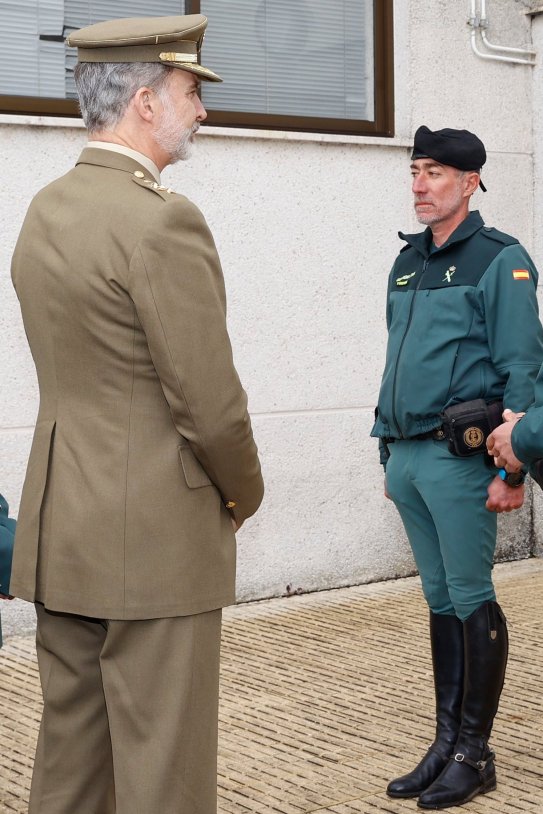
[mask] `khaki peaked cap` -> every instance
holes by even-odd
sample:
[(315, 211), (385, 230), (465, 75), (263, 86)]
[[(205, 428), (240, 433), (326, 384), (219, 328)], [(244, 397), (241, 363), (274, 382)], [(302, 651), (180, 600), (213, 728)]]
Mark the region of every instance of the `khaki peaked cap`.
[(149, 18), (126, 18), (100, 22), (74, 32), (67, 37), (67, 45), (78, 48), (78, 62), (129, 63), (158, 63), (171, 67), (182, 69), (195, 74), (206, 80), (219, 82), (223, 80), (214, 72), (197, 63), (207, 25), (207, 19), (203, 14)]

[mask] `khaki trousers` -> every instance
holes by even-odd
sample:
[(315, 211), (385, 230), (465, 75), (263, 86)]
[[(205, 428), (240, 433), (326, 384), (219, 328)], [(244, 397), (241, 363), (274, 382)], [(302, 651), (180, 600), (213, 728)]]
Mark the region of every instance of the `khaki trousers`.
[(190, 616), (138, 621), (101, 620), (51, 612), (37, 603), (37, 647), (44, 706), (31, 789), (29, 814), (216, 814), (219, 652), (220, 648), (221, 610)]

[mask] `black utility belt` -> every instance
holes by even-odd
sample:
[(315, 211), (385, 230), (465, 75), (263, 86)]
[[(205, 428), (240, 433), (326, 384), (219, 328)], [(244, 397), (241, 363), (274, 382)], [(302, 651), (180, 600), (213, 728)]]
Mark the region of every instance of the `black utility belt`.
[(413, 440), (422, 440), (426, 438), (432, 438), (436, 440), (447, 440), (449, 451), (457, 457), (469, 457), (477, 454), (486, 453), (486, 441), (491, 432), (502, 423), (503, 401), (495, 401), (487, 403), (482, 399), (476, 399), (447, 407), (441, 414), (442, 425), (428, 432), (415, 436)]
[[(422, 432), (418, 435), (412, 435), (406, 440), (411, 441), (424, 441), (431, 438), (435, 441), (447, 441), (451, 453), (461, 458), (466, 458), (486, 452), (486, 440), (492, 431), (503, 424), (503, 401), (492, 401), (488, 403), (483, 399), (473, 399), (473, 401), (464, 401), (446, 408), (440, 415), (443, 423), (427, 432)], [(397, 439), (391, 438), (382, 438), (385, 449)], [(543, 457), (541, 461), (542, 485), (543, 490)]]
[(444, 433), (447, 439), (450, 452), (460, 457), (466, 457), (486, 452), (486, 441), (491, 432), (502, 423), (503, 401), (494, 401), (487, 404), (482, 398), (447, 407), (442, 413)]

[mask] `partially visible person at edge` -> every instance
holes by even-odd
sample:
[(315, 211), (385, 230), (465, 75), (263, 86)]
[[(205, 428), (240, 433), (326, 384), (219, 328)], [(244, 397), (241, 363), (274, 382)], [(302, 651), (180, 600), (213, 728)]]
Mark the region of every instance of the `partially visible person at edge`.
[(387, 310), (388, 342), (386, 362), (372, 436), (379, 436), (388, 494), (400, 513), (417, 564), (430, 614), (430, 633), (435, 687), (437, 728), (434, 741), (418, 765), (407, 774), (388, 783), (387, 794), (395, 798), (417, 797), (420, 808), (439, 809), (459, 805), (496, 788), (495, 757), (488, 743), (505, 676), (508, 642), (505, 616), (496, 600), (491, 576), (496, 539), (497, 513), (519, 508), (523, 502), (522, 477), (498, 472), (484, 452), (485, 435), (479, 426), (471, 426), (455, 448), (441, 414), (455, 405), (476, 410), (482, 428), (491, 403), (500, 401), (511, 410), (522, 411), (532, 402), (534, 381), (543, 357), (543, 339), (536, 298), (537, 271), (526, 251), (515, 238), (485, 225), (478, 211), (469, 211), (470, 198), (481, 184), (480, 171), (487, 157), (480, 138), (465, 130), (445, 129), (433, 132), (423, 125), (416, 131), (411, 161), (412, 188), (417, 219), (428, 227), (422, 233), (400, 236), (406, 243), (395, 262), (389, 278)]
[(505, 422), (494, 430), (489, 437), (487, 443), (489, 454), (494, 457), (495, 466), (503, 467), (508, 472), (515, 473), (528, 470), (543, 489), (543, 365), (536, 380), (534, 404), (525, 412), (514, 412), (510, 410), (504, 410), (504, 416)]
[[(11, 571), (11, 561), (12, 559), (16, 521), (9, 517), (9, 505), (1, 493), (0, 496), (0, 600), (9, 600), (13, 599), (9, 592), (9, 587)], [(2, 632), (1, 611), (0, 614), (0, 649), (3, 643)]]
[(207, 115), (198, 95), (200, 80), (221, 81), (197, 60), (208, 20), (202, 15), (104, 21), (69, 35), (69, 45), (79, 47), (75, 79), (90, 140), (73, 169), (41, 191), (31, 204), (13, 256), (12, 274), (39, 380), (40, 408), (20, 508), (10, 593), (36, 604), (38, 655), (44, 705), (30, 796), (29, 814), (214, 814), (216, 807), (217, 718), (221, 608), (234, 601), (236, 530), (257, 510), (263, 495), (261, 472), (244, 393), (234, 366), (227, 329), (224, 282), (213, 238), (201, 213), (188, 199), (163, 186), (159, 173), (169, 164), (187, 158), (194, 135)]

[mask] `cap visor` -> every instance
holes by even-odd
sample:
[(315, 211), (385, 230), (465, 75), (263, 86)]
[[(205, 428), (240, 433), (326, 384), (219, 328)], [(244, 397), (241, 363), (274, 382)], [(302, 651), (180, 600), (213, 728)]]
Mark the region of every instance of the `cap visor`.
[(201, 65), (193, 63), (185, 63), (162, 61), (163, 65), (180, 69), (193, 73), (201, 77), (202, 79), (215, 82), (223, 82), (222, 78), (217, 74)]

